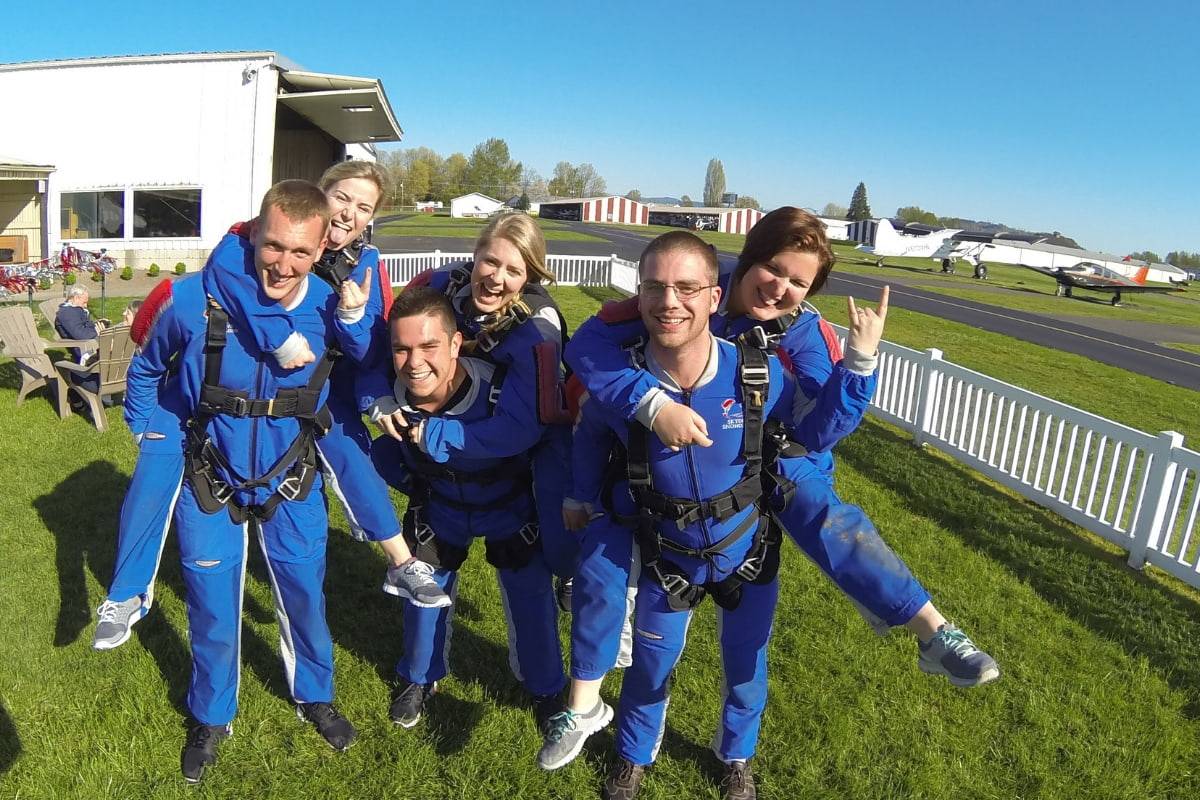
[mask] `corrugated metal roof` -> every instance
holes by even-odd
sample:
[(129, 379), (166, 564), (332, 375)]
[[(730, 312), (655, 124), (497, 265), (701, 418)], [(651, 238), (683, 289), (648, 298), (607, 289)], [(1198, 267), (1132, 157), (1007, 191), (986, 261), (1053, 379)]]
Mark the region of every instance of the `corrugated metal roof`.
[(746, 210), (755, 210), (753, 209), (748, 209), (724, 207), (698, 207), (694, 206), (690, 207), (669, 205), (653, 204), (648, 206), (649, 210), (653, 212), (714, 214), (716, 215)]
[(93, 56), (0, 64), (0, 71), (7, 71), (112, 64), (163, 63), (185, 61), (206, 61), (246, 59), (250, 58), (274, 60), (282, 69), (298, 69), (298, 65), (274, 51), (202, 51), (194, 52), (108, 56)]

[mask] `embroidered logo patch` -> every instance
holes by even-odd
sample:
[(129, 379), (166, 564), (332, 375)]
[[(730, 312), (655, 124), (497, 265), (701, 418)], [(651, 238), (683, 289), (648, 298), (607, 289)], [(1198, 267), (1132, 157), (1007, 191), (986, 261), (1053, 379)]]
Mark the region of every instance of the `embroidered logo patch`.
[(729, 398), (722, 401), (721, 406), (723, 416), (722, 429), (725, 430), (742, 428), (744, 424), (743, 410), (740, 404), (733, 398)]

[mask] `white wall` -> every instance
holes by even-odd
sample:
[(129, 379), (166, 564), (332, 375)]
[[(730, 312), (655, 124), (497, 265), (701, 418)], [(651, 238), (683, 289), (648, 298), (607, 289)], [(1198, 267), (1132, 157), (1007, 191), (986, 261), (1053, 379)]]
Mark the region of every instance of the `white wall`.
[(464, 196), (452, 199), (450, 204), (451, 212), (451, 217), (457, 218), (468, 217), (486, 217), (503, 207), (503, 203), (478, 194), (473, 193)]
[(278, 74), (265, 56), (218, 60), (121, 63), (98, 61), (0, 70), (0, 93), (10, 107), (21, 109), (23, 117), (37, 124), (4, 125), (0, 150), (7, 156), (33, 163), (54, 165), (47, 204), (49, 251), (59, 249), (60, 193), (79, 190), (128, 190), (136, 187), (201, 188), (201, 225), (199, 238), (132, 239), (132, 196), (126, 192), (125, 239), (79, 240), (72, 243), (88, 249), (108, 248), (120, 262), (143, 268), (154, 258), (166, 269), (181, 259), (193, 269), (232, 223), (250, 217), (270, 184)]

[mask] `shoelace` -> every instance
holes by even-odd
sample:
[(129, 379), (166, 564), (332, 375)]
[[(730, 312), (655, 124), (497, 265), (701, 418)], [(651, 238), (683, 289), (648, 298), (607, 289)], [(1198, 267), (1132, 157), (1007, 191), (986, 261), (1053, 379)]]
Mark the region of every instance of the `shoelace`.
[(211, 726), (198, 725), (191, 730), (187, 743), (188, 747), (205, 747), (209, 742), (217, 737), (217, 732)]
[(935, 636), (943, 645), (946, 649), (960, 656), (970, 656), (979, 651), (970, 639), (960, 630), (956, 628), (942, 628)]
[(337, 720), (340, 716), (331, 704), (323, 703), (318, 703), (310, 705), (306, 716), (315, 723), (326, 724)]
[(552, 742), (558, 742), (566, 732), (577, 728), (577, 719), (578, 715), (568, 710), (564, 710), (551, 716), (548, 722), (548, 729), (545, 737)]
[(746, 787), (746, 778), (747, 776), (745, 764), (736, 764), (731, 766), (730, 770), (726, 775), (724, 783), (730, 790), (744, 791)]
[(432, 579), (433, 569), (432, 565), (423, 561), (418, 560), (413, 562), (408, 566), (403, 568), (405, 573), (409, 575), (419, 575), (427, 579)]
[(111, 623), (115, 622), (120, 609), (120, 605), (112, 600), (107, 600), (98, 608), (99, 622), (103, 623), (107, 622)]

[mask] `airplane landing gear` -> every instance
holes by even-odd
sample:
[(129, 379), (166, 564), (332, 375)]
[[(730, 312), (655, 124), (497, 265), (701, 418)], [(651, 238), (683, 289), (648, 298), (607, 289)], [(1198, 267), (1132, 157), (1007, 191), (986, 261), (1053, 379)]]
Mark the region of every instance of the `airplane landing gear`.
[(942, 267), (941, 272), (944, 274), (955, 274), (955, 266), (953, 260), (949, 258), (944, 258), (941, 263)]
[(1113, 296), (1110, 302), (1112, 307), (1119, 307), (1121, 304), (1121, 293), (1118, 291), (1114, 292)]
[(1061, 297), (1071, 297), (1072, 295), (1071, 287), (1060, 283), (1056, 285), (1055, 294)]
[(983, 280), (987, 280), (987, 267), (981, 262), (975, 265), (973, 276), (976, 279)]

